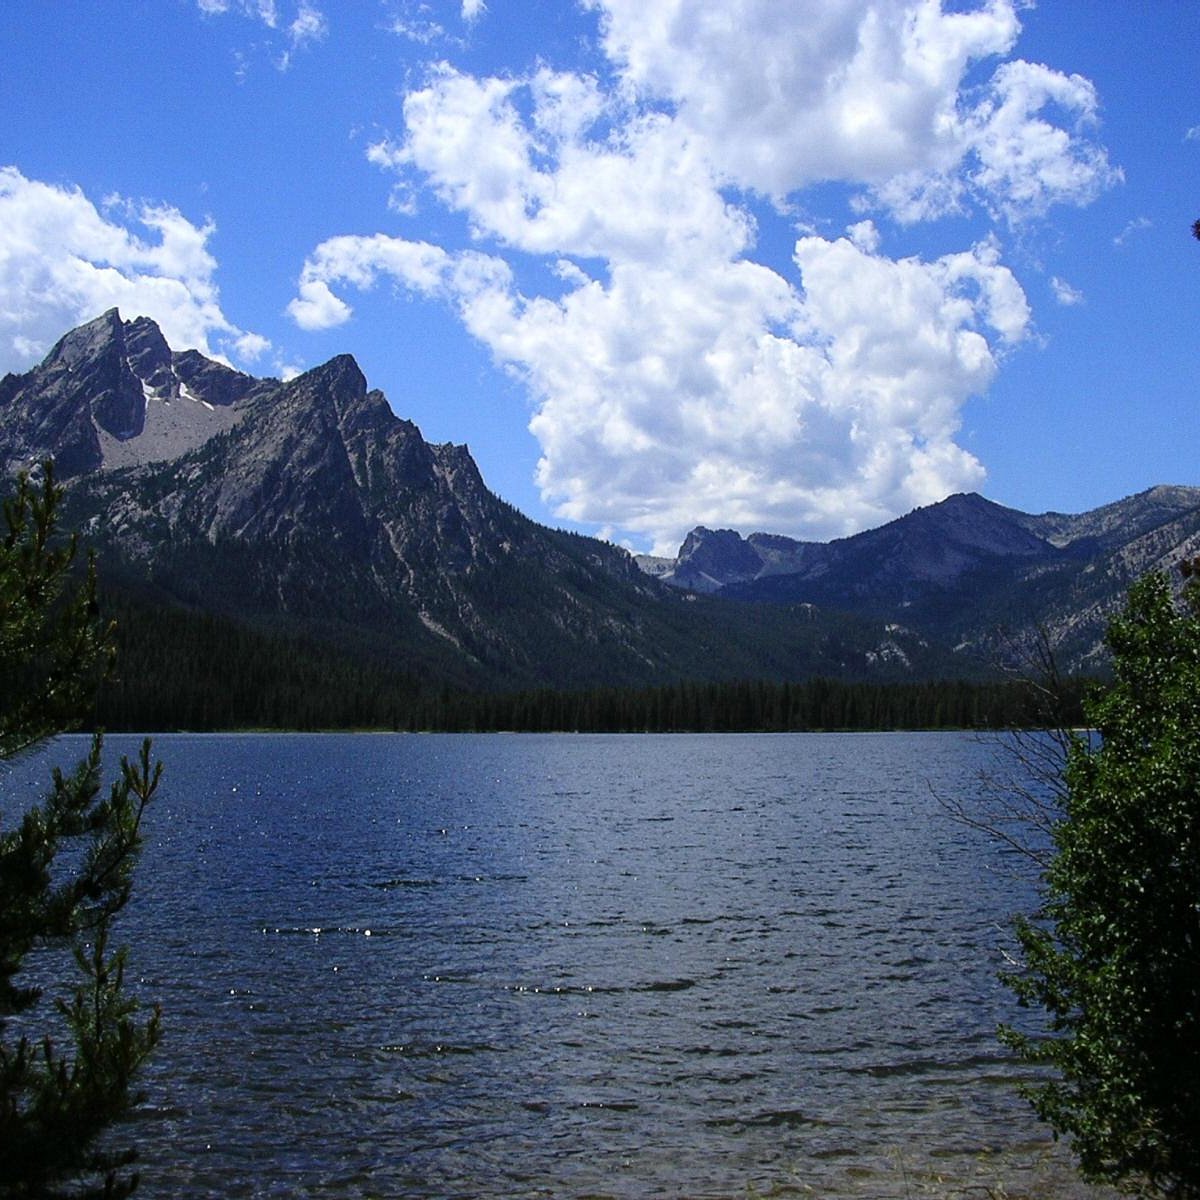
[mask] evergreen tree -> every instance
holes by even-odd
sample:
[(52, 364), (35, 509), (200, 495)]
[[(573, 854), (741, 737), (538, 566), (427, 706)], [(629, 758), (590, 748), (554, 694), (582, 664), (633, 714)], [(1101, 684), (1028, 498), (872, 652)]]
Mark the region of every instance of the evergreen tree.
[[(158, 1039), (158, 1014), (142, 1021), (124, 987), (125, 950), (110, 947), (113, 922), (130, 897), (143, 813), (157, 786), (162, 765), (152, 765), (148, 740), (136, 764), (122, 760), (120, 777), (104, 795), (101, 786), (102, 739), (97, 734), (85, 759), (69, 775), (55, 770), (50, 794), (0, 831), (0, 1197), (123, 1197), (134, 1191), (137, 1177), (126, 1170), (136, 1156), (131, 1149), (113, 1149), (104, 1135), (136, 1102), (132, 1076)], [(82, 579), (72, 573), (76, 541), (56, 537), (56, 514), (61, 496), (48, 463), (39, 485), (22, 475), (13, 498), (5, 503), (0, 555), (0, 762), (33, 748), (55, 733), (78, 727), (111, 660), (111, 630), (99, 619), (91, 563)], [(75, 985), (58, 983), (52, 964), (74, 963)]]
[(1166, 578), (1155, 574), (1133, 587), (1125, 611), (1108, 630), (1114, 665), (1114, 683), (1088, 702), (1085, 710), (1100, 739), (1072, 738), (1063, 777), (1063, 805), (1038, 913), (1017, 925), (1026, 963), (1010, 980), (1020, 1003), (1046, 1010), (1050, 1031), (1042, 1038), (1007, 1030), (1002, 1034), (1026, 1061), (1053, 1069), (1049, 1078), (1026, 1089), (1037, 1111), (1056, 1133), (1069, 1136), (1083, 1176), (1090, 1181), (1113, 1183), (1137, 1195), (1200, 1198), (1200, 827), (1200, 614), (1177, 608)]

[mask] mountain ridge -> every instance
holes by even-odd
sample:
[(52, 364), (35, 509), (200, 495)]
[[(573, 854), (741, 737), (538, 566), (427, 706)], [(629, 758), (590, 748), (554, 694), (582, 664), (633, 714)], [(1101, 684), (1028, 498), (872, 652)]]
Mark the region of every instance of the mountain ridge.
[(156, 324), (144, 316), (125, 323), (115, 307), (61, 337), (40, 365), (27, 373), (6, 375), (0, 382), (0, 411), (8, 417), (0, 425), (4, 441), (0, 464), (5, 474), (37, 460), (51, 446), (60, 478), (69, 479), (87, 472), (173, 458), (239, 420), (241, 400), (263, 383), (192, 351), (171, 351)]
[(1045, 630), (1071, 670), (1095, 669), (1103, 659), (1103, 632), (1130, 583), (1149, 570), (1171, 571), (1178, 561), (1200, 553), (1200, 487), (1158, 485), (1082, 514), (1029, 514), (994, 503), (976, 493), (954, 495), (868, 531), (825, 543), (799, 542), (776, 535), (696, 528), (684, 540), (675, 561), (655, 560), (649, 568), (664, 583), (729, 599), (831, 605), (866, 617), (901, 619), (928, 636), (952, 637), (951, 645), (986, 657), (999, 658), (1006, 638), (1028, 645)]
[[(190, 352), (170, 352), (145, 317), (125, 323), (114, 310), (63, 337), (38, 369), (0, 381), (0, 439), (10, 471), (53, 454), (68, 488), (63, 517), (98, 554), (105, 583), (145, 611), (164, 606), (251, 625), (272, 635), (309, 638), (380, 666), (417, 674), (432, 686), (481, 687), (632, 685), (692, 678), (799, 678), (814, 674), (903, 674), (905, 667), (877, 667), (871, 656), (889, 635), (880, 624), (794, 606), (763, 606), (744, 612), (665, 588), (642, 573), (626, 549), (537, 524), (490, 492), (466, 446), (426, 443), (416, 425), (396, 415), (381, 391), (371, 389), (352, 355), (340, 355), (288, 381), (252, 379)], [(903, 647), (907, 662), (939, 674), (960, 669), (943, 652), (912, 636)], [(195, 418), (185, 425), (165, 420), (176, 408)], [(125, 408), (115, 411), (108, 399), (118, 392)]]
[(656, 684), (680, 679), (925, 678), (988, 674), (1046, 628), (1070, 670), (1100, 665), (1104, 624), (1137, 573), (1200, 553), (1200, 489), (1165, 484), (1084, 514), (1024, 514), (972, 493), (953, 496), (861, 533), (825, 543), (696, 527), (672, 561), (647, 562), (605, 542), (539, 525), (490, 492), (466, 445), (428, 443), (368, 382), (353, 356), (343, 353), (287, 381), (253, 378), (193, 351), (173, 351), (148, 317), (124, 321), (115, 308), (63, 336), (37, 368), (0, 380), (0, 465), (7, 474), (52, 455), (68, 488), (65, 517), (98, 552), (106, 581), (148, 612), (158, 605), (246, 624), (271, 636), (310, 638), (359, 660), (418, 675), (432, 685), (493, 688)]

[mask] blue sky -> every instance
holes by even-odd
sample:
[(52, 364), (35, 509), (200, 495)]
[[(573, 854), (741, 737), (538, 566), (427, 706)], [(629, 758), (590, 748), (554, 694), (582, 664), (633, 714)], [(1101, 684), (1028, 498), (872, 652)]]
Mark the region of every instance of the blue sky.
[(871, 526), (955, 491), (973, 490), (1027, 511), (1081, 511), (1159, 483), (1199, 483), (1200, 410), (1195, 393), (1200, 245), (1188, 235), (1200, 205), (1200, 6), (1184, 0), (1099, 5), (1076, 0), (609, 0), (536, 4), (514, 0), (108, 0), (12, 1), (0, 13), (0, 370), (28, 370), (64, 330), (112, 305), (158, 319), (175, 348), (195, 346), (254, 374), (290, 375), (346, 351), (430, 441), (468, 442), (490, 487), (537, 519), (668, 552), (696, 523), (825, 539)]

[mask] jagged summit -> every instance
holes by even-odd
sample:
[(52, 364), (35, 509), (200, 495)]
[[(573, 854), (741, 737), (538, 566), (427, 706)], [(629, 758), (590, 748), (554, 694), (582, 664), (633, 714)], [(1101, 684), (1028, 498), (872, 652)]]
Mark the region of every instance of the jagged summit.
[(931, 637), (950, 639), (954, 647), (998, 660), (1007, 648), (1045, 628), (1064, 646), (1063, 665), (1072, 668), (1092, 667), (1101, 660), (1103, 628), (1129, 583), (1150, 569), (1172, 571), (1179, 559), (1200, 554), (1200, 488), (1160, 486), (1083, 514), (1025, 514), (972, 493), (956, 494), (870, 530), (826, 543), (799, 542), (782, 536), (754, 533), (745, 538), (733, 530), (694, 529), (685, 539), (676, 558), (645, 563), (652, 575), (674, 586), (736, 600), (815, 605), (900, 621)]
[(281, 404), (290, 420), (311, 423), (312, 415), (302, 418), (299, 410), (327, 406), (334, 423), (352, 414), (359, 431), (381, 429), (395, 419), (382, 393), (369, 391), (365, 376), (351, 354), (340, 354), (284, 384), (274, 379), (258, 379), (212, 360), (195, 350), (173, 352), (155, 321), (143, 316), (124, 321), (115, 307), (60, 338), (40, 365), (25, 374), (6, 376), (0, 385), (0, 466), (6, 473), (49, 455), (54, 457), (61, 478), (179, 459), (240, 423), (250, 409), (259, 409), (256, 420), (270, 422), (270, 404)]
[(364, 397), (368, 390), (368, 383), (355, 358), (347, 353), (342, 353), (300, 375), (293, 383), (302, 382), (304, 386), (328, 389), (332, 393), (355, 399)]
[(729, 582), (756, 578), (762, 572), (764, 560), (752, 544), (731, 529), (711, 530), (699, 525), (688, 534), (680, 550), (673, 578), (679, 584), (697, 591), (713, 591)]
[(240, 405), (261, 382), (205, 358), (196, 351), (172, 352), (155, 321), (141, 316), (126, 322), (115, 307), (60, 338), (40, 365), (28, 372), (0, 379), (0, 467), (7, 471), (52, 454), (62, 479), (94, 471), (174, 459), (240, 420)]

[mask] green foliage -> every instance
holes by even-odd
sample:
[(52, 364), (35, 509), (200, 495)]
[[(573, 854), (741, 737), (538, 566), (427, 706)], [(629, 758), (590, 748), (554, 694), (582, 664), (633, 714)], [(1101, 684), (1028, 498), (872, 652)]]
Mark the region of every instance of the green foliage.
[(76, 550), (75, 538), (65, 541), (55, 538), (55, 514), (62, 495), (48, 463), (39, 486), (22, 474), (14, 496), (4, 502), (4, 530), (0, 545), (0, 732), (0, 758), (6, 758), (65, 729), (77, 728), (94, 695), (98, 682), (112, 662), (108, 631), (97, 619), (95, 575), (90, 562), (83, 585), (67, 590)]
[[(407, 729), (414, 700), (422, 685), (410, 670), (372, 662), (366, 652), (355, 655), (306, 637), (272, 633), (213, 615), (170, 607), (154, 608), (105, 588), (100, 598), (104, 612), (117, 618), (118, 657), (113, 679), (102, 691), (97, 709), (100, 722), (109, 730), (335, 729), (346, 728)], [(157, 669), (164, 660), (173, 663), (171, 672)]]
[[(97, 734), (85, 759), (70, 774), (55, 770), (49, 795), (23, 813), (12, 828), (0, 830), (0, 1197), (122, 1197), (135, 1190), (136, 1177), (125, 1170), (136, 1157), (131, 1149), (112, 1149), (105, 1134), (137, 1101), (132, 1077), (159, 1037), (158, 1014), (142, 1021), (124, 986), (126, 950), (109, 948), (114, 921), (130, 897), (143, 814), (158, 785), (162, 765), (152, 765), (148, 740), (137, 763), (121, 762), (121, 776), (104, 795), (101, 785), (102, 740)], [(56, 539), (56, 513), (61, 494), (48, 467), (39, 489), (23, 476), (5, 509), (6, 527), (0, 558), (0, 762), (83, 720), (94, 687), (111, 662), (110, 632), (97, 616), (92, 571), (81, 581), (70, 575), (75, 543)]]
[(1052, 1069), (1047, 1079), (1026, 1089), (1038, 1113), (1056, 1132), (1069, 1137), (1085, 1179), (1113, 1183), (1139, 1195), (1200, 1198), (1200, 856), (1200, 616), (1177, 609), (1165, 578), (1156, 574), (1134, 586), (1124, 613), (1110, 626), (1108, 640), (1114, 658), (1114, 682), (1085, 706), (1099, 739), (1075, 737), (1065, 767), (1064, 812), (1054, 831), (1055, 851), (1045, 876), (1043, 902), (1033, 919), (1017, 923), (1025, 967), (1008, 978), (1021, 1004), (1043, 1009), (1049, 1018), (1049, 1031), (1041, 1038), (1006, 1029), (1002, 1035), (1028, 1062)]
[[(478, 679), (450, 673), (445, 663), (398, 652), (372, 630), (344, 630), (340, 641), (329, 641), (320, 629), (294, 624), (246, 621), (164, 603), (157, 597), (116, 585), (106, 568), (100, 598), (102, 611), (116, 620), (117, 668), (99, 696), (98, 719), (109, 730), (334, 729), (344, 728), (458, 731), (749, 731), (1004, 728), (1041, 725), (1046, 721), (1035, 690), (1023, 682), (946, 679), (904, 683), (838, 679), (819, 674), (793, 683), (776, 679), (680, 680), (649, 687), (587, 687), (543, 686), (502, 691), (481, 686)], [(1083, 680), (1062, 680), (1069, 720), (1078, 724)], [(170, 672), (158, 668), (164, 660), (173, 663)]]
[[(107, 729), (373, 729), (472, 732), (492, 731), (677, 732), (1004, 728), (1040, 726), (1046, 720), (1034, 690), (1024, 683), (947, 680), (913, 683), (866, 683), (818, 677), (792, 683), (764, 680), (674, 682), (654, 687), (535, 688), (503, 692), (445, 684), (413, 662), (354, 647), (342, 648), (312, 637), (283, 634), (203, 613), (172, 607), (155, 608), (107, 588), (101, 606), (117, 619), (118, 669), (99, 699), (98, 718)], [(1063, 680), (1069, 720), (1078, 724), (1084, 680)], [(173, 671), (158, 671), (155, 664), (170, 659)]]

